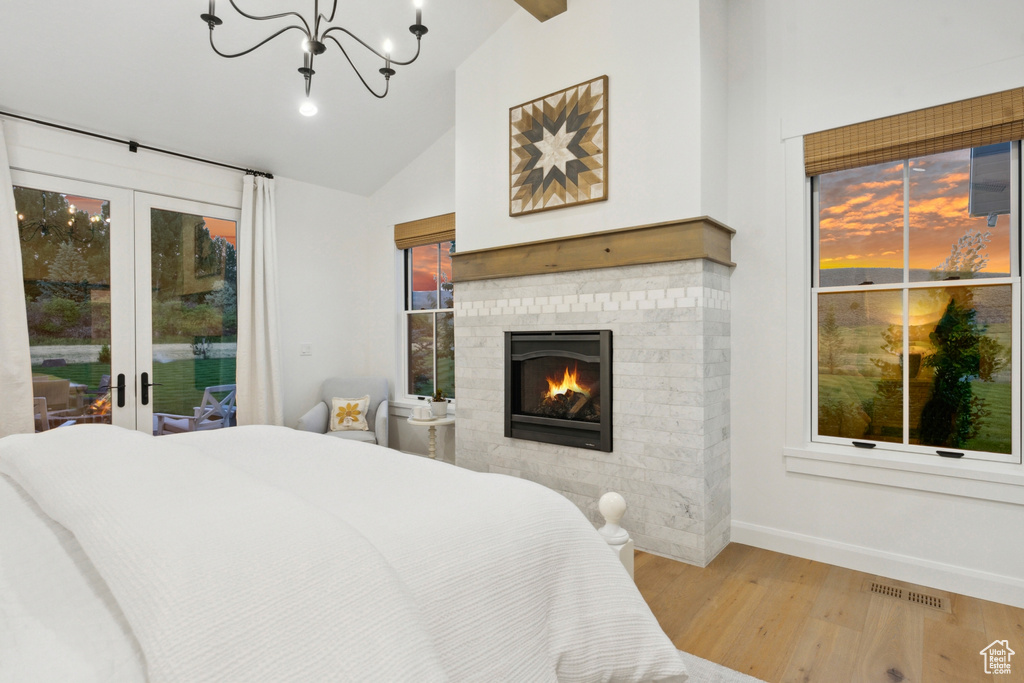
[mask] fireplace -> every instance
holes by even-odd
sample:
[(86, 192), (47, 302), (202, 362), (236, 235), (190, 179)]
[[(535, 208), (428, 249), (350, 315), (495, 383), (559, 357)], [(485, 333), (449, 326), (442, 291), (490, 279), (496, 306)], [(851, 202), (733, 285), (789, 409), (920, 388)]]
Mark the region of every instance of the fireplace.
[(609, 452), (612, 448), (611, 330), (581, 332), (505, 332), (505, 436)]

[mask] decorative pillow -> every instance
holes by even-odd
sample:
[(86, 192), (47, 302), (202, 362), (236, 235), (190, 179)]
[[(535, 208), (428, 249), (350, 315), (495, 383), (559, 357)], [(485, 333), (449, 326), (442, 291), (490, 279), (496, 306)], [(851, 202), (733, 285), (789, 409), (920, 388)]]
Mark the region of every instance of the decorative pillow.
[(344, 398), (332, 398), (332, 407), (330, 423), (330, 431), (359, 430), (368, 431), (368, 425), (366, 417), (369, 400), (369, 395), (354, 399)]

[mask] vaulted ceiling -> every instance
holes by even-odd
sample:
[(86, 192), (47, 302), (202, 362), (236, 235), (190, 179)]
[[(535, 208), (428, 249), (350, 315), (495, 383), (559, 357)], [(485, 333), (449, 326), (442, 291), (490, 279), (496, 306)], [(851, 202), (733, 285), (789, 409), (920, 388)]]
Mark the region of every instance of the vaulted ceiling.
[[(215, 55), (209, 45), (208, 28), (198, 15), (207, 11), (208, 0), (142, 2), (125, 0), (35, 0), (0, 2), (0, 109), (237, 165), (265, 170), (287, 177), (364, 195), (372, 193), (455, 124), (455, 68), (516, 11), (523, 11), (507, 0), (424, 0), (423, 23), (429, 28), (417, 63), (397, 68), (388, 97), (380, 101), (368, 93), (333, 42), (317, 60), (311, 95), (320, 113), (308, 119), (297, 112), (304, 95), (299, 31), (290, 31), (246, 56), (228, 60)], [(416, 48), (407, 26), (415, 22), (412, 0), (339, 0), (336, 21), (378, 49), (387, 37), (394, 41), (394, 59), (406, 60)], [(235, 15), (227, 0), (217, 1), (217, 14), (226, 21), (214, 34), (218, 47), (227, 52), (244, 49), (291, 22), (286, 20), (254, 22)], [(314, 0), (235, 0), (242, 9), (255, 15), (295, 10), (311, 16)], [(350, 49), (350, 54), (371, 84), (378, 84), (380, 60)], [(332, 0), (320, 0), (321, 11), (328, 11)]]

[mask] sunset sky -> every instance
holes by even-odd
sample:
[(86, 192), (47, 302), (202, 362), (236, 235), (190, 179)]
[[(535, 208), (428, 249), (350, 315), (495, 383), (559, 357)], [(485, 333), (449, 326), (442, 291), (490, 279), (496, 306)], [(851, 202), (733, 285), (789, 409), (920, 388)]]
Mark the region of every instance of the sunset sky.
[[(236, 246), (236, 225), (234, 221), (203, 217), (212, 238), (221, 237), (226, 239), (232, 246)], [(65, 195), (66, 201), (80, 211), (85, 211), (89, 216), (101, 214), (103, 205), (107, 203), (107, 200), (70, 195)]]
[[(819, 255), (821, 268), (903, 268), (903, 162), (893, 162), (822, 175), (819, 186)], [(986, 216), (970, 217), (968, 210), (970, 175), (970, 149), (910, 160), (910, 252), (909, 265), (911, 269), (935, 269), (949, 257), (952, 246), (970, 229), (992, 233), (987, 249), (988, 264), (984, 272), (1009, 273), (1009, 215), (999, 215), (995, 227), (989, 229)], [(1009, 168), (1007, 163), (1006, 176), (1009, 181)]]
[(208, 230), (212, 238), (222, 237), (233, 246), (236, 246), (236, 223), (233, 221), (204, 217), (203, 219)]
[(97, 215), (101, 215), (103, 206), (107, 203), (107, 200), (70, 195), (65, 195), (65, 199), (69, 205), (74, 205), (78, 211), (84, 211), (90, 216)]
[[(413, 248), (412, 267), (412, 291), (433, 291), (438, 287), (435, 278), (438, 273), (438, 245), (427, 245)], [(440, 256), (440, 264), (441, 272), (445, 273), (446, 278), (450, 281), (451, 269), (451, 257), (447, 242), (442, 244)]]

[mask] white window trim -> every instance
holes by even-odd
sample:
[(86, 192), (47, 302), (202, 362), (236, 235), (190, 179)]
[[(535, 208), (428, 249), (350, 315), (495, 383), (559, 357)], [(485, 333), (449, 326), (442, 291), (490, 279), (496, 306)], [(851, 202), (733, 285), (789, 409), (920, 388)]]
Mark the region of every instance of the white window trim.
[(824, 477), (1024, 505), (1024, 465), (973, 460), (948, 461), (937, 456), (891, 451), (873, 452), (852, 447), (811, 441), (812, 385), (811, 311), (812, 243), (810, 236), (811, 180), (805, 176), (802, 135), (784, 139), (785, 158), (786, 310), (786, 419), (783, 455), (787, 472)]
[[(449, 309), (407, 310), (407, 272), (409, 267), (407, 256), (408, 249), (396, 249), (395, 254), (397, 327), (399, 342), (397, 352), (396, 365), (398, 369), (395, 394), (395, 399), (392, 403), (392, 414), (400, 416), (410, 416), (413, 408), (424, 404), (425, 400), (418, 395), (408, 394), (408, 316), (412, 313), (427, 313), (450, 312), (454, 317), (454, 307)], [(456, 410), (456, 399), (449, 399), (449, 413), (454, 415)], [(435, 324), (435, 346), (436, 344), (436, 322)]]

